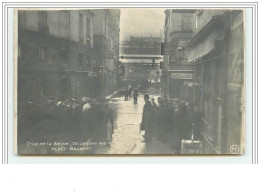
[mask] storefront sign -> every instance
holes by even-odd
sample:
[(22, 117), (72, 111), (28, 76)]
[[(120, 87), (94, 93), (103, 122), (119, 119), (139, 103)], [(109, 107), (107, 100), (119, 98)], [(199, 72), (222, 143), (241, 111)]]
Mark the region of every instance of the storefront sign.
[(171, 78), (174, 79), (193, 79), (193, 74), (189, 73), (171, 73)]

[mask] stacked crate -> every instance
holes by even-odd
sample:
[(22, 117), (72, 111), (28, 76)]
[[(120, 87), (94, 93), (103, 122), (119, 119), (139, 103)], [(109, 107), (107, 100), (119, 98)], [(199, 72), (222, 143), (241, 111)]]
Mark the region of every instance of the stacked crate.
[(202, 143), (201, 141), (189, 140), (182, 140), (181, 147), (181, 154), (202, 154)]

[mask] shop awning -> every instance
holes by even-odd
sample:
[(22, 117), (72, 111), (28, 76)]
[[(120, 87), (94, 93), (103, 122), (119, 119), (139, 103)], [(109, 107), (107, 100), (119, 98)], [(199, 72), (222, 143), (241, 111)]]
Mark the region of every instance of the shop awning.
[(212, 51), (215, 47), (215, 41), (217, 40), (221, 40), (223, 39), (225, 35), (225, 31), (223, 23), (223, 19), (225, 15), (226, 14), (218, 14), (220, 15), (213, 16), (209, 22), (199, 31), (187, 45), (188, 53), (188, 62), (190, 62), (202, 57), (206, 55)]
[(199, 43), (194, 47), (189, 50), (188, 55), (188, 62), (190, 62), (197, 59), (202, 57), (206, 55), (212, 51), (215, 47), (216, 34), (217, 34), (216, 30), (214, 30), (214, 31), (210, 33), (210, 35)]

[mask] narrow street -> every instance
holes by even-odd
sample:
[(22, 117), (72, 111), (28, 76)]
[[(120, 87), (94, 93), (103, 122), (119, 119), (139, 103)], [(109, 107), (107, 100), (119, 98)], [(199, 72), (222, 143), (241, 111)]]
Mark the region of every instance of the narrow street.
[[(17, 81), (17, 104), (15, 112), (17, 128), (17, 148), (19, 154), (159, 154), (241, 154), (245, 153), (244, 140), (245, 115), (243, 111), (245, 98), (244, 73), (244, 45), (243, 40), (243, 10), (163, 9), (154, 10), (146, 9), (118, 9), (100, 9), (41, 11), (20, 10), (18, 14), (19, 21), (17, 67), (19, 67)], [(132, 98), (126, 101), (123, 96), (127, 96), (131, 93), (137, 94), (138, 90), (139, 96), (138, 104), (134, 104)], [(142, 131), (140, 129), (144, 106), (144, 96), (147, 92), (146, 101)], [(136, 24), (141, 28), (134, 28)], [(147, 22), (148, 17), (151, 21)]]
[[(114, 124), (115, 127), (112, 141), (109, 147), (101, 147), (96, 150), (94, 154), (173, 154), (175, 150), (168, 145), (155, 141), (153, 141), (148, 145), (144, 142), (139, 127), (142, 119), (142, 115), (144, 103), (143, 94), (141, 94), (138, 100), (138, 104), (133, 104), (133, 98), (131, 98), (127, 101), (124, 100), (124, 97), (117, 97), (112, 99), (111, 107), (115, 110), (116, 118)], [(159, 96), (152, 96), (156, 99)]]

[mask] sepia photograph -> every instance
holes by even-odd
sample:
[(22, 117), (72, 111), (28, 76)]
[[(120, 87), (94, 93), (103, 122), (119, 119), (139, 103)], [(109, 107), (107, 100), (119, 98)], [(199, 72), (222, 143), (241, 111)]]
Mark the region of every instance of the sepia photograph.
[(202, 8), (135, 8), (29, 9), (16, 8), (15, 17), (14, 61), (15, 65), (14, 84), (15, 104), (14, 116), (15, 124), (15, 146), (17, 155), (125, 155), (130, 156), (159, 155), (217, 155), (226, 154), (237, 155), (245, 153), (245, 48), (245, 34), (244, 9)]

